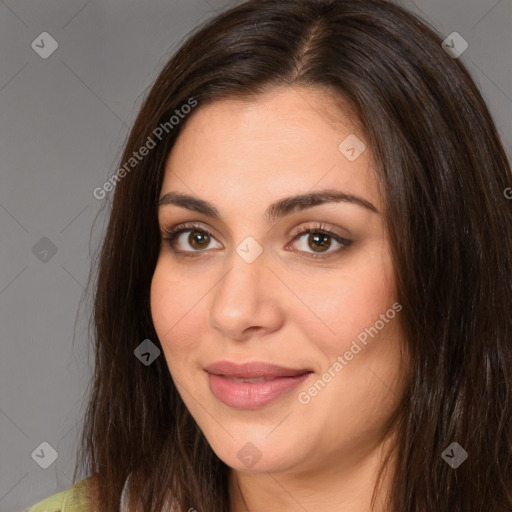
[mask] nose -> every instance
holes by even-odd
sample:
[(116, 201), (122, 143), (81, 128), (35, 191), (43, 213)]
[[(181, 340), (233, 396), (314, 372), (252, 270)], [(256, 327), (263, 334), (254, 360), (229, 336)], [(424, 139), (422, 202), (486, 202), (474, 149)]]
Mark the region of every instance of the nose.
[(282, 284), (268, 267), (268, 263), (264, 252), (255, 260), (248, 264), (237, 252), (233, 250), (233, 255), (229, 262), (228, 269), (215, 287), (211, 295), (211, 302), (209, 314), (209, 326), (220, 333), (221, 337), (239, 340), (246, 339), (258, 332), (265, 334), (279, 329), (283, 322), (283, 306), (285, 297), (281, 296), (285, 292)]

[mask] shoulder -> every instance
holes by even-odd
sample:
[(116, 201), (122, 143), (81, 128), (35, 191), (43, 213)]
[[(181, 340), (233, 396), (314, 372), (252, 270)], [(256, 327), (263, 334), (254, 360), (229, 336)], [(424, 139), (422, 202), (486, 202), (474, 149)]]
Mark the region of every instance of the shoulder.
[(70, 488), (52, 495), (41, 501), (24, 512), (94, 512), (90, 502), (89, 495), (93, 481), (93, 477), (88, 477), (76, 483)]

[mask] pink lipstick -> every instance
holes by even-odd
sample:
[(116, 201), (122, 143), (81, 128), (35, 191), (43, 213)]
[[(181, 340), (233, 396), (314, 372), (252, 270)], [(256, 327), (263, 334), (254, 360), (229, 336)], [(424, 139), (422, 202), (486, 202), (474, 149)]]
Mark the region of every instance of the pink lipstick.
[(228, 361), (220, 361), (204, 367), (208, 374), (210, 390), (214, 396), (226, 405), (240, 409), (251, 409), (262, 407), (267, 404), (286, 394), (303, 382), (313, 371), (307, 368), (297, 369), (287, 368), (262, 362), (250, 362), (239, 364)]

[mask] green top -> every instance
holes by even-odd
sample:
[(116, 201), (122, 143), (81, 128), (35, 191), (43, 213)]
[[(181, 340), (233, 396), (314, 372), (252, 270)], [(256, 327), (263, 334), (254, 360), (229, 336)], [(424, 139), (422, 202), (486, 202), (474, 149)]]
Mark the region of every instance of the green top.
[(87, 499), (87, 496), (84, 492), (91, 477), (88, 477), (76, 483), (70, 488), (50, 496), (25, 511), (26, 512), (93, 512)]

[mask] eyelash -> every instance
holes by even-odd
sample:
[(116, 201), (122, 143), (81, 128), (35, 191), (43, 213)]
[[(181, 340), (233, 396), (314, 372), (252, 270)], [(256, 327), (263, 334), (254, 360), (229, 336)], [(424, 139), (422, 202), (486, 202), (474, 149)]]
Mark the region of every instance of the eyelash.
[[(292, 233), (292, 242), (306, 234), (324, 234), (329, 236), (342, 245), (342, 247), (336, 251), (325, 253), (310, 253), (303, 251), (297, 251), (306, 254), (313, 259), (323, 259), (334, 256), (344, 251), (347, 247), (351, 245), (352, 241), (343, 238), (329, 230), (325, 224), (320, 223)], [(171, 248), (175, 253), (185, 257), (195, 257), (201, 253), (206, 252), (206, 250), (192, 251), (179, 251), (174, 248), (174, 241), (183, 233), (189, 231), (197, 231), (215, 239), (214, 235), (207, 229), (200, 225), (192, 223), (188, 223), (177, 226), (174, 230), (166, 228), (163, 230), (164, 240), (168, 241)]]

